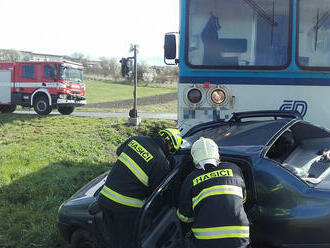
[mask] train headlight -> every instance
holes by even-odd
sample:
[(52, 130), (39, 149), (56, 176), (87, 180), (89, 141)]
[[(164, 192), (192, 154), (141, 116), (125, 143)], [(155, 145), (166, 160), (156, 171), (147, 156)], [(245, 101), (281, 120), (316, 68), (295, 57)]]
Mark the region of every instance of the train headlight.
[(202, 92), (198, 89), (194, 88), (194, 89), (189, 90), (189, 93), (188, 91), (187, 97), (190, 102), (195, 104), (200, 102), (202, 98)]
[(226, 95), (224, 91), (220, 89), (218, 89), (214, 90), (211, 94), (211, 98), (212, 102), (216, 104), (220, 104), (224, 102), (226, 99)]

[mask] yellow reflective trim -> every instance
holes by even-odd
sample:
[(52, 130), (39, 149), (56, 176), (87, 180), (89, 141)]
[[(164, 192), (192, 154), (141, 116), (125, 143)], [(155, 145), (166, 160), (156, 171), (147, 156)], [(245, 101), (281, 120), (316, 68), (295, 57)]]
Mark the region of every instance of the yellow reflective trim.
[(249, 234), (222, 234), (218, 235), (209, 235), (205, 236), (193, 235), (197, 238), (195, 239), (213, 239), (230, 238), (249, 238)]
[(249, 230), (249, 226), (222, 226), (224, 227), (219, 227), (203, 228), (192, 228), (193, 231), (200, 232), (205, 232), (220, 231), (237, 230)]
[(138, 154), (147, 162), (148, 162), (153, 159), (153, 155), (146, 149), (140, 144), (135, 140), (131, 140), (129, 144), (127, 145), (131, 148)]
[(179, 208), (177, 211), (177, 215), (179, 219), (183, 222), (188, 223), (190, 223), (194, 221), (194, 218), (193, 217), (189, 218), (191, 217), (187, 217), (183, 215), (179, 212)]
[(126, 165), (126, 166), (137, 178), (140, 181), (146, 186), (148, 186), (148, 182), (149, 178), (148, 177), (142, 169), (136, 164), (134, 160), (129, 157), (126, 153), (122, 152), (118, 158), (118, 160), (119, 160)]
[(215, 186), (203, 189), (197, 196), (192, 199), (193, 206), (193, 210), (195, 208), (200, 201), (210, 196), (219, 195), (227, 195), (227, 194), (239, 196), (239, 197), (243, 198), (243, 195), (242, 188), (237, 186), (231, 185), (217, 185), (219, 186)]
[(144, 201), (136, 198), (125, 196), (119, 193), (112, 190), (106, 186), (104, 184), (102, 191), (101, 189), (101, 194), (102, 194), (109, 199), (120, 204), (132, 207), (142, 208), (143, 204), (144, 206)]
[(194, 235), (197, 239), (212, 239), (231, 238), (248, 238), (249, 236), (249, 227), (247, 226), (226, 226), (224, 227), (203, 228), (192, 228)]
[(193, 179), (193, 186), (196, 186), (198, 184), (213, 178), (220, 177), (232, 177), (233, 175), (233, 171), (230, 169), (222, 169), (201, 175)]

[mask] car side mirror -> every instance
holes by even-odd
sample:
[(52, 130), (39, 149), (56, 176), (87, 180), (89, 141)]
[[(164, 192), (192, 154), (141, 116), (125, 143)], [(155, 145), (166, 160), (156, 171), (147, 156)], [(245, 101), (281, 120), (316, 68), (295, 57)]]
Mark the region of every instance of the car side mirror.
[[(177, 64), (176, 56), (177, 54), (176, 38), (175, 34), (171, 33), (167, 33), (165, 36), (164, 47), (164, 60), (165, 64), (171, 65), (167, 63), (167, 60), (175, 60), (175, 64)], [(173, 63), (172, 65), (174, 65)]]

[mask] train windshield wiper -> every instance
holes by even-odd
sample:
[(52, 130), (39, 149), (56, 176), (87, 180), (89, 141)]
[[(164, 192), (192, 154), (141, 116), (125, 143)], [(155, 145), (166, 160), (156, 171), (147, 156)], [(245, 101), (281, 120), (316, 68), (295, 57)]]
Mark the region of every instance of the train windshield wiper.
[(265, 20), (271, 27), (271, 47), (273, 43), (274, 29), (274, 27), (278, 26), (278, 24), (279, 23), (275, 22), (275, 13), (274, 11), (275, 7), (274, 0), (273, 1), (272, 11), (272, 15), (270, 15), (260, 6), (254, 1), (252, 0), (244, 0), (257, 14), (259, 16)]
[(275, 27), (279, 24), (274, 20), (274, 0), (273, 2), (272, 15), (270, 15), (260, 6), (254, 1), (252, 0), (243, 0), (254, 10), (255, 10), (258, 15), (262, 18), (270, 25), (273, 27)]
[(330, 16), (330, 10), (326, 11), (320, 18), (319, 7), (317, 10), (316, 19), (316, 23), (314, 27), (313, 28), (315, 31), (315, 35), (314, 46), (315, 52), (317, 48), (318, 34), (319, 29), (323, 26)]

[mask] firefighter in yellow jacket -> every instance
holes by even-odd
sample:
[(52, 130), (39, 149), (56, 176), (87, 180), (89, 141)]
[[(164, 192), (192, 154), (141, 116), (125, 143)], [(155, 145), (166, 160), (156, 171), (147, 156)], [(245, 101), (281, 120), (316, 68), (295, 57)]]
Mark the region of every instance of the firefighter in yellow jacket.
[(105, 221), (109, 229), (111, 242), (114, 248), (127, 248), (134, 247), (134, 224), (139, 210), (143, 205), (145, 200), (161, 182), (170, 171), (169, 164), (167, 160), (167, 156), (174, 153), (179, 149), (182, 142), (182, 138), (178, 129), (165, 129), (160, 130), (158, 134), (152, 137), (139, 136), (133, 137), (124, 142), (117, 150), (118, 159), (109, 174), (103, 188), (100, 193), (98, 201), (103, 210)]
[(182, 186), (181, 190), (179, 206), (177, 213), (180, 220), (186, 223), (190, 223), (194, 239), (193, 243), (196, 248), (244, 248), (249, 246), (249, 222), (243, 207), (243, 200), (245, 197), (245, 186), (243, 176), (239, 167), (233, 163), (225, 162), (220, 162), (220, 159), (218, 147), (214, 141), (210, 139), (202, 137), (192, 145), (191, 152), (196, 169), (192, 173), (188, 175)]

